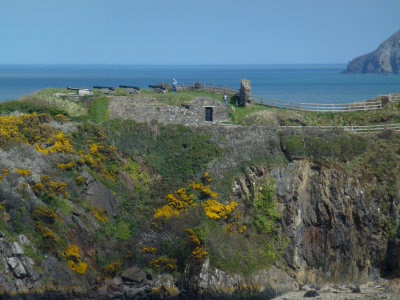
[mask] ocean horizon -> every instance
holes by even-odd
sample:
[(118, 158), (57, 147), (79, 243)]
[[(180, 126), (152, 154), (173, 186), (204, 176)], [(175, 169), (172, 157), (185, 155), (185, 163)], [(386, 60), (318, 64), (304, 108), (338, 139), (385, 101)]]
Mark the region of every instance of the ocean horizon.
[(174, 77), (180, 82), (189, 82), (198, 81), (236, 88), (240, 88), (240, 80), (245, 78), (251, 81), (253, 95), (297, 102), (328, 103), (348, 103), (376, 98), (378, 95), (400, 92), (400, 75), (364, 74), (341, 74), (346, 68), (346, 64), (313, 64), (235, 65), (42, 65), (28, 65), (2, 64), (0, 68), (0, 101), (14, 100), (38, 90), (49, 88), (82, 87), (91, 88), (95, 85), (111, 86), (116, 87), (120, 85), (132, 85), (146, 88), (150, 85), (162, 82), (171, 82)]

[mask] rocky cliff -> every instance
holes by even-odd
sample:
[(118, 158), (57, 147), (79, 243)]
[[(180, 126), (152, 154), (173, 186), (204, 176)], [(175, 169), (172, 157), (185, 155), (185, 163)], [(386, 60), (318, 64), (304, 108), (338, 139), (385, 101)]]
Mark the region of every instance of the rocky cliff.
[[(72, 121), (59, 114), (16, 113), (0, 116), (0, 293), (12, 297), (60, 298), (151, 299), (179, 297), (193, 299), (226, 298), (269, 298), (304, 287), (323, 287), (330, 284), (345, 285), (355, 291), (365, 292), (362, 285), (384, 277), (393, 278), (399, 275), (399, 263), (400, 135), (391, 131), (365, 136), (349, 134), (340, 130), (295, 129), (259, 126), (207, 125), (197, 124), (190, 126), (117, 119), (105, 121), (99, 125), (78, 120)], [(396, 299), (395, 290), (388, 291), (388, 298)]]
[(354, 59), (348, 64), (347, 68), (343, 73), (354, 73), (363, 74), (367, 73), (398, 74), (400, 73), (400, 29), (388, 39), (381, 44), (376, 50), (368, 54), (363, 55), (358, 57)]

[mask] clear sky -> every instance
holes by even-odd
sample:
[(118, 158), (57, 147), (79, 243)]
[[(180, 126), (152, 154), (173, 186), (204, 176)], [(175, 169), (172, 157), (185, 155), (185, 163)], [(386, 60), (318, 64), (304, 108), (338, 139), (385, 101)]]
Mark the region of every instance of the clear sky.
[(261, 64), (346, 63), (355, 57), (375, 50), (377, 46), (400, 28), (400, 0), (213, 0), (28, 0), (0, 0), (0, 64), (191, 64)]

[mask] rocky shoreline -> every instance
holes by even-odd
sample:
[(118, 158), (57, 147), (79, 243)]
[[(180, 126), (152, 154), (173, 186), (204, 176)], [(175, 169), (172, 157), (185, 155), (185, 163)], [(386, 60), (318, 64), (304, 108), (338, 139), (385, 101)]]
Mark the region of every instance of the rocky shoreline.
[(275, 300), (295, 300), (309, 298), (315, 299), (338, 300), (368, 300), (385, 299), (396, 300), (400, 299), (400, 280), (395, 280), (379, 279), (379, 280), (359, 285), (328, 285), (321, 287), (306, 285), (302, 287), (297, 291), (289, 292), (277, 297), (273, 298)]

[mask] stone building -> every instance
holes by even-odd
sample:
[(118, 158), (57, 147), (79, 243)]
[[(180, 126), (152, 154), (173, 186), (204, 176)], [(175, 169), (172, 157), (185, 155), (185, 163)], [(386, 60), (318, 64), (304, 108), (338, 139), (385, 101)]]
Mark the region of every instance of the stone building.
[(180, 106), (172, 106), (161, 103), (152, 98), (144, 97), (113, 97), (110, 102), (109, 110), (110, 110), (110, 118), (132, 119), (141, 122), (157, 121), (161, 123), (169, 123), (189, 125), (202, 124), (211, 124), (225, 122), (229, 120), (228, 110), (228, 106), (217, 100), (206, 97), (198, 97), (186, 102)]

